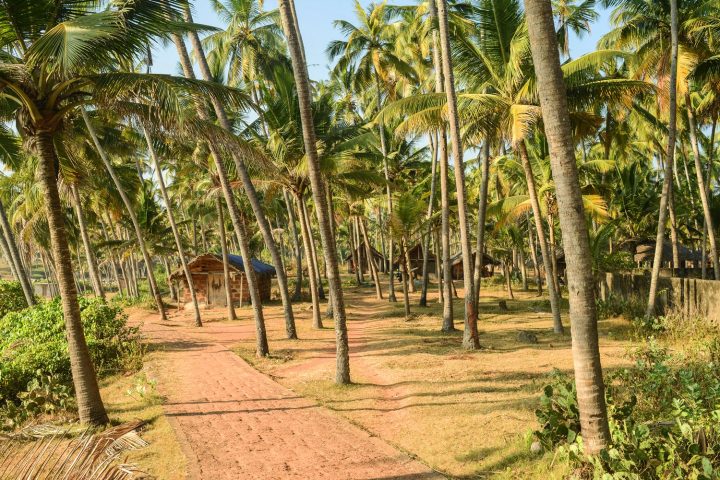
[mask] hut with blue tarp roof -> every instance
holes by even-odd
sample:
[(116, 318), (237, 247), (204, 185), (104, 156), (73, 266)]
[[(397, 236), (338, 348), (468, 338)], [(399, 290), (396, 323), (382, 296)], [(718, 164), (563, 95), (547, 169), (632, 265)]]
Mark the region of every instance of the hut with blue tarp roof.
[[(227, 306), (227, 297), (223, 263), (221, 255), (209, 253), (193, 258), (188, 264), (192, 277), (199, 303), (209, 307), (218, 307)], [(227, 256), (229, 261), (231, 298), (234, 305), (250, 302), (249, 290), (245, 273), (245, 263), (242, 256), (231, 254)], [(250, 262), (256, 276), (262, 302), (270, 301), (272, 278), (276, 273), (274, 267), (255, 258), (251, 258)], [(170, 276), (171, 280), (182, 284), (182, 292), (181, 301), (187, 304), (191, 302), (191, 298), (184, 272), (181, 267)]]

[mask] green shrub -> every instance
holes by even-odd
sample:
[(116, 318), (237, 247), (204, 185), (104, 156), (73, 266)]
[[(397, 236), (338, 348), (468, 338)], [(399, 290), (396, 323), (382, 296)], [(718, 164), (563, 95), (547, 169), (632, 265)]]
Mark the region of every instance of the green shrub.
[(719, 349), (716, 341), (708, 343), (704, 353), (695, 357), (671, 354), (652, 340), (634, 353), (635, 363), (632, 367), (621, 369), (606, 376), (606, 395), (612, 440), (611, 445), (596, 456), (588, 458), (583, 457), (581, 436), (573, 434), (579, 430), (577, 409), (573, 408), (576, 396), (570, 378), (561, 374), (554, 375), (552, 384), (545, 389), (537, 415), (542, 428), (534, 434), (545, 448), (559, 447), (570, 461), (582, 465), (581, 471), (591, 470), (594, 478), (611, 479), (687, 479), (708, 480), (720, 478), (720, 380), (717, 361)]
[(44, 375), (38, 370), (37, 377), (30, 381), (26, 390), (17, 394), (19, 405), (7, 399), (6, 404), (0, 407), (0, 428), (13, 429), (25, 423), (28, 419), (43, 415), (57, 415), (63, 412), (70, 416), (69, 412), (74, 406), (74, 400), (69, 386), (65, 385), (57, 376)]
[(596, 301), (598, 316), (600, 320), (621, 316), (629, 320), (634, 320), (645, 316), (646, 304), (646, 300), (634, 296), (627, 299), (618, 296), (612, 295), (605, 300), (598, 298)]
[[(18, 403), (18, 394), (39, 374), (56, 376), (61, 383), (71, 385), (70, 365), (62, 309), (58, 298), (19, 312), (10, 313), (0, 320), (0, 397)], [(80, 298), (81, 317), (89, 350), (99, 376), (140, 367), (141, 361), (141, 349), (136, 328), (126, 326), (127, 318), (120, 307), (106, 304), (96, 298)]]
[(22, 310), (28, 306), (20, 283), (15, 281), (8, 281), (0, 280), (0, 319), (8, 313)]

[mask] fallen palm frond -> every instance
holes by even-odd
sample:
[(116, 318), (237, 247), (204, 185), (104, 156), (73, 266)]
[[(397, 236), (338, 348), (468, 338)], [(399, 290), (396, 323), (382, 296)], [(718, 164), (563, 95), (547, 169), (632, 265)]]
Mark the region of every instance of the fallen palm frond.
[(111, 428), (95, 435), (88, 430), (73, 438), (73, 429), (50, 426), (32, 426), (17, 433), (0, 437), (0, 480), (39, 480), (62, 479), (85, 480), (114, 480), (145, 479), (152, 478), (134, 466), (122, 464), (119, 457), (124, 452), (145, 447), (147, 443), (139, 436), (138, 431), (146, 422), (138, 421)]

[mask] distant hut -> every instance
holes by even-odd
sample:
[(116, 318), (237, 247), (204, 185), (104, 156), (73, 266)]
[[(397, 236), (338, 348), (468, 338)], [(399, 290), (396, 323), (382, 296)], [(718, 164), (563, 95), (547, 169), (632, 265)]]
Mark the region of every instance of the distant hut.
[[(422, 244), (418, 243), (408, 250), (408, 254), (410, 265), (410, 273), (412, 277), (422, 277), (423, 261), (424, 257)], [(433, 273), (434, 274), (436, 267), (436, 257), (430, 252), (428, 252), (428, 272)], [(400, 259), (397, 259), (394, 265), (396, 271), (400, 271)]]
[[(213, 254), (205, 254), (194, 258), (188, 263), (199, 304), (215, 307), (227, 306), (227, 301), (222, 256)], [(233, 304), (238, 304), (242, 302), (250, 302), (250, 295), (246, 277), (244, 261), (241, 256), (230, 254), (229, 259), (231, 290)], [(271, 294), (271, 281), (276, 272), (274, 267), (252, 257), (251, 262), (256, 275), (261, 301), (269, 301)], [(172, 281), (181, 282), (183, 287), (182, 301), (186, 303), (191, 302), (191, 296), (182, 267), (170, 276)]]
[[(348, 273), (355, 273), (355, 257), (359, 258), (359, 262), (361, 266), (363, 274), (370, 272), (365, 246), (364, 245), (356, 249), (356, 255), (353, 255), (351, 251), (346, 255), (344, 259), (347, 263)], [(383, 270), (382, 266), (386, 263), (385, 257), (379, 252), (375, 248), (371, 247), (371, 253), (378, 271)]]
[[(452, 279), (459, 280), (463, 279), (464, 269), (463, 264), (462, 253), (459, 253), (450, 258), (451, 264)], [(491, 277), (494, 273), (494, 267), (501, 263), (486, 253), (483, 253), (482, 262), (482, 267), (481, 271), (482, 277)], [(473, 252), (472, 257), (472, 263), (474, 267), (476, 256), (476, 252)]]
[[(651, 267), (654, 261), (656, 240), (652, 239), (636, 239), (627, 240), (619, 247), (633, 254), (633, 259), (638, 267)], [(688, 268), (698, 268), (702, 262), (702, 252), (687, 247), (678, 243), (678, 251), (680, 264), (674, 267), (681, 269)], [(673, 259), (673, 250), (671, 242), (665, 241), (662, 248), (661, 267), (671, 268)]]

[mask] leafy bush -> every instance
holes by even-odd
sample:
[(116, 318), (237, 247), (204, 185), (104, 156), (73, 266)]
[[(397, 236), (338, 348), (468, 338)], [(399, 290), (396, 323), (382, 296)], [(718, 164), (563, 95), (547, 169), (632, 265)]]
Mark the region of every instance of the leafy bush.
[(600, 320), (621, 316), (629, 320), (645, 317), (646, 304), (644, 300), (638, 297), (632, 297), (628, 299), (613, 295), (604, 300), (598, 298), (596, 301), (598, 316)]
[[(71, 385), (70, 364), (62, 308), (58, 298), (19, 312), (10, 313), (0, 320), (0, 397), (18, 403), (18, 394), (39, 374), (57, 376), (58, 381), (66, 385)], [(136, 328), (126, 326), (127, 318), (120, 307), (106, 304), (96, 298), (80, 298), (81, 317), (90, 354), (99, 376), (140, 367), (141, 349)]]
[(22, 310), (28, 306), (20, 283), (15, 281), (8, 281), (0, 280), (0, 319), (8, 313)]
[(581, 436), (573, 434), (579, 430), (577, 409), (573, 408), (575, 395), (570, 378), (561, 374), (554, 375), (552, 384), (545, 389), (537, 415), (543, 427), (534, 434), (545, 448), (560, 447), (570, 461), (589, 467), (595, 478), (610, 479), (687, 479), (708, 480), (720, 478), (720, 380), (717, 361), (719, 349), (717, 342), (710, 342), (702, 356), (673, 355), (652, 340), (648, 345), (635, 352), (635, 365), (610, 374), (606, 379), (606, 395), (612, 440), (612, 444), (598, 455), (587, 459), (583, 457)]
[(65, 385), (57, 376), (44, 375), (38, 370), (37, 377), (30, 381), (26, 391), (18, 393), (19, 406), (7, 399), (5, 406), (0, 407), (0, 419), (4, 422), (0, 425), (0, 429), (4, 428), (13, 429), (25, 423), (28, 419), (42, 415), (56, 415), (63, 412), (67, 412), (73, 408), (74, 403), (69, 386)]

